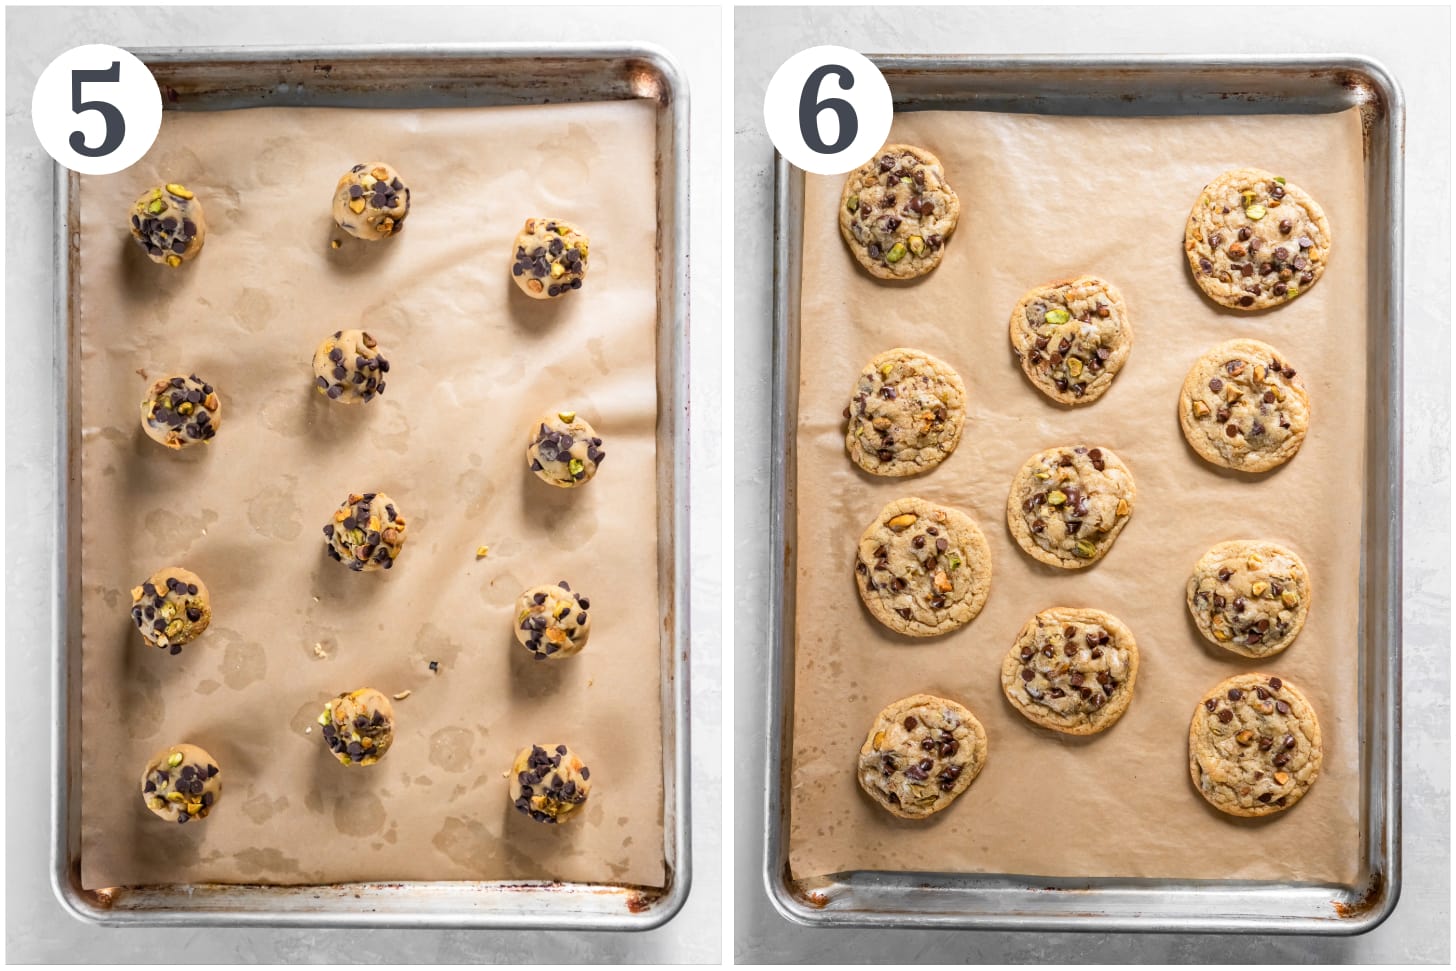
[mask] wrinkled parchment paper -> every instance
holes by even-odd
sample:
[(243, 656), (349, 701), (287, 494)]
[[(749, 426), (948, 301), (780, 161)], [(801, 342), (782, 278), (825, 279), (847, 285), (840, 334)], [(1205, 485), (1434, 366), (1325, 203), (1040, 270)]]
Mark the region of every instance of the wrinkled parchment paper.
[[(118, 176), (82, 178), (81, 303), (83, 713), (82, 878), (85, 887), (200, 881), (295, 884), (385, 880), (555, 879), (663, 884), (655, 481), (656, 196), (654, 106), (639, 102), (534, 107), (409, 110), (271, 109), (167, 114), (157, 143), (141, 163)], [(592, 769), (593, 792), (580, 818), (558, 827), (535, 824), (510, 806), (505, 775), (518, 748), (531, 743), (568, 742)], [(129, 620), (129, 588), (168, 564), (195, 570), (211, 589), (215, 616), (209, 631), (175, 657), (144, 644)], [(508, 278), (514, 235), (533, 214), (577, 221), (593, 241), (585, 288), (561, 301), (532, 302)], [(137, 373), (195, 372), (217, 387), (224, 407), (220, 432), (210, 446), (174, 455), (142, 435), (137, 409), (147, 385)], [(138, 789), (143, 762), (155, 750), (183, 739), (204, 746), (223, 767), (223, 799), (206, 821), (169, 826), (147, 812)], [(387, 491), (408, 521), (408, 540), (393, 571), (356, 575), (324, 556), (321, 528), (350, 491)], [(199, 259), (176, 270), (152, 265), (126, 235), (128, 205), (143, 189), (163, 181), (181, 181), (202, 197), (210, 231)], [(562, 662), (535, 662), (512, 636), (514, 598), (527, 586), (565, 579), (592, 599), (594, 625), (585, 652)], [(353, 163), (389, 161), (413, 189), (413, 209), (399, 237), (367, 245), (336, 231), (329, 212), (335, 182)], [(377, 766), (344, 768), (329, 757), (314, 719), (328, 697), (362, 686), (412, 694), (396, 703), (398, 740)], [(605, 439), (602, 472), (582, 489), (557, 490), (528, 473), (523, 455), (534, 417), (555, 408), (580, 411)], [(369, 329), (392, 364), (383, 398), (343, 408), (312, 390), (311, 354), (322, 337), (347, 326)]]
[[(887, 286), (859, 270), (836, 229), (842, 177), (807, 177), (798, 452), (797, 624), (791, 870), (799, 880), (851, 870), (950, 871), (1059, 876), (1354, 880), (1358, 860), (1357, 635), (1365, 411), (1366, 215), (1359, 116), (1354, 111), (1320, 116), (1095, 118), (948, 112), (898, 114), (890, 139), (923, 145), (939, 156), (964, 208), (941, 267), (915, 285)], [(1204, 299), (1190, 275), (1181, 246), (1186, 217), (1203, 186), (1221, 172), (1244, 164), (1267, 168), (1310, 191), (1326, 210), (1335, 238), (1330, 268), (1308, 294), (1272, 312), (1245, 316)], [(1189, 779), (1188, 723), (1202, 693), (1228, 675), (1266, 670), (1300, 686), (1317, 711), (1326, 745), (1322, 775), (1306, 798), (1286, 813), (1256, 821), (1225, 816), (1204, 802)], [(898, 637), (874, 621), (859, 601), (851, 573), (857, 538), (883, 504), (905, 494), (961, 507), (978, 521), (992, 547), (993, 577), (988, 604), (976, 620), (952, 635), (922, 641)], [(1142, 655), (1132, 706), (1118, 724), (1102, 734), (1079, 740), (1038, 728), (1012, 709), (1000, 690), (999, 667), (1022, 625), (1037, 611), (1063, 603), (1106, 609), (1131, 627)], [(1198, 458), (1181, 437), (1175, 402), (1188, 368), (1207, 347), (1236, 336), (1261, 338), (1287, 354), (1310, 390), (1311, 430), (1300, 453), (1282, 469), (1259, 477), (1221, 471)], [(898, 345), (922, 348), (955, 366), (969, 389), (968, 421), (957, 451), (937, 469), (897, 481), (861, 473), (844, 453), (842, 412), (860, 370), (876, 352)], [(1110, 447), (1130, 466), (1139, 492), (1131, 521), (1101, 563), (1075, 573), (1042, 566), (1021, 551), (1007, 529), (1004, 506), (1012, 478), (1026, 458), (1043, 448), (1080, 442)], [(1125, 367), (1102, 400), (1073, 410), (1053, 404), (1031, 386), (1011, 353), (1006, 326), (1017, 299), (1031, 286), (1084, 272), (1103, 275), (1121, 288), (1129, 304), (1135, 343)], [(873, 805), (855, 781), (856, 756), (876, 713), (891, 701), (923, 690), (967, 703), (989, 733), (989, 763), (969, 790), (929, 822), (901, 821)], [(1313, 576), (1312, 612), (1297, 642), (1272, 660), (1252, 661), (1218, 649), (1200, 637), (1184, 604), (1184, 582), (1201, 553), (1218, 541), (1265, 536), (1297, 549)]]

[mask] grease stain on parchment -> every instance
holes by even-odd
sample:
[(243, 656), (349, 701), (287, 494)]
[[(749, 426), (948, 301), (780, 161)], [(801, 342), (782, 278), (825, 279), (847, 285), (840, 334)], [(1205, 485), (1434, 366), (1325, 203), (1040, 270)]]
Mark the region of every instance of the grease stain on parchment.
[(231, 690), (241, 690), (256, 682), (263, 680), (267, 671), (267, 658), (262, 646), (254, 642), (245, 640), (234, 630), (213, 628), (209, 633), (215, 639), (221, 641), (224, 645), (220, 671), (224, 684)]
[(302, 527), (294, 494), (298, 479), (291, 475), (282, 475), (283, 485), (278, 488), (271, 487), (253, 496), (248, 502), (248, 518), (255, 532), (268, 538), (284, 541), (296, 539), (300, 535)]
[(473, 519), (482, 516), (493, 499), (496, 491), (494, 484), (474, 468), (463, 473), (457, 478), (456, 495), (465, 502), (465, 513), (467, 518)]
[(266, 290), (255, 288), (245, 288), (240, 293), (233, 316), (243, 329), (251, 333), (259, 333), (272, 320), (274, 313), (274, 306)]
[(144, 518), (144, 528), (156, 540), (160, 547), (172, 551), (174, 559), (178, 559), (188, 553), (196, 540), (206, 533), (207, 529), (219, 520), (219, 515), (211, 509), (201, 509), (195, 514), (190, 514), (179, 508), (155, 509)]
[(276, 848), (268, 848), (250, 848), (233, 854), (233, 858), (241, 873), (249, 875), (262, 874), (296, 873), (300, 867), (297, 859), (286, 855)]
[[(299, 405), (305, 401), (312, 404), (317, 395), (315, 389), (301, 383), (299, 388), (285, 388), (273, 391), (265, 400), (259, 410), (259, 418), (265, 427), (288, 438), (301, 438), (310, 432), (310, 409)], [(300, 371), (300, 380), (304, 377)]]
[(243, 803), (243, 811), (255, 824), (260, 825), (264, 824), (276, 814), (281, 813), (288, 808), (289, 802), (287, 796), (279, 796), (276, 800), (271, 798), (265, 793), (258, 793)]
[(423, 624), (416, 635), (414, 648), (412, 652), (412, 664), (428, 668), (429, 661), (439, 661), (441, 670), (447, 670), (453, 667), (463, 648), (461, 644), (451, 639), (443, 629), (432, 623)]
[(195, 688), (195, 693), (204, 695), (209, 695), (215, 692), (221, 687), (220, 683), (211, 679), (205, 679), (197, 684)]
[(166, 714), (165, 696), (160, 681), (155, 674), (144, 668), (138, 667), (130, 672), (124, 683), (122, 704), (125, 715), (122, 719), (128, 733), (134, 739), (145, 739), (157, 734)]
[(441, 828), (432, 839), (432, 845), (446, 857), (472, 871), (483, 872), (488, 871), (496, 859), (496, 847), (500, 845), (498, 840), (477, 820), (466, 821), (454, 816), (446, 818)]
[(472, 763), (473, 733), (468, 729), (453, 726), (438, 730), (431, 736), (429, 761), (434, 765), (450, 772), (460, 772), (469, 769)]
[(384, 826), (386, 815), (383, 803), (379, 796), (369, 791), (348, 796), (342, 795), (335, 801), (333, 812), (335, 827), (341, 834), (356, 837), (367, 837), (378, 833)]

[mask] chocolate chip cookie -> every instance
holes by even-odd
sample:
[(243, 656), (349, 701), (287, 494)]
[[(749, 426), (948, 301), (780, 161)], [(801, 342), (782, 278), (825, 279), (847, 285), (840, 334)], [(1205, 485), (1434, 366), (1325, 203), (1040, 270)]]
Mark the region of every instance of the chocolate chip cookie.
[(1079, 569), (1094, 563), (1106, 554), (1132, 514), (1137, 492), (1130, 471), (1110, 449), (1077, 445), (1047, 449), (1032, 456), (1015, 476), (1008, 498), (1007, 515), (1009, 528), (1023, 550), (1042, 563), (1066, 569)]
[(1006, 697), (1020, 713), (1038, 725), (1071, 735), (1091, 735), (1107, 729), (1121, 717), (1131, 701), (1138, 673), (1139, 653), (1132, 633), (1118, 618), (1104, 612), (1088, 608), (1056, 607), (1038, 613), (1025, 625), (1002, 664), (1001, 681)]
[(175, 450), (210, 441), (215, 435), (221, 420), (220, 400), (214, 388), (193, 374), (163, 377), (152, 383), (140, 404), (140, 413), (143, 430), (150, 438), (171, 449)]
[(960, 210), (959, 199), (946, 181), (940, 161), (926, 149), (902, 144), (885, 145), (880, 154), (847, 176), (839, 211), (840, 232), (853, 255), (870, 274), (880, 279), (901, 280), (923, 276), (940, 264), (946, 245), (956, 226)]
[(157, 571), (142, 584), (131, 589), (131, 617), (144, 639), (151, 645), (168, 650), (171, 655), (180, 654), (182, 646), (198, 638), (209, 626), (211, 617), (209, 592), (200, 577), (188, 570), (178, 567), (168, 567)]
[(1308, 571), (1296, 552), (1269, 541), (1242, 540), (1220, 543), (1208, 551), (1195, 566), (1186, 586), (1186, 603), (1203, 637), (1223, 648), (1246, 657), (1261, 658), (1282, 652), (1300, 634), (1309, 610), (1311, 589)]
[(1255, 311), (1287, 303), (1317, 283), (1328, 263), (1332, 240), (1329, 225), (1320, 206), (1307, 193), (1278, 176), (1256, 168), (1241, 168), (1224, 173), (1207, 185), (1191, 210), (1185, 232), (1185, 250), (1193, 276), (1202, 290), (1217, 303), (1234, 309)]
[(888, 350), (874, 357), (861, 373), (844, 416), (847, 421), (846, 447), (852, 460), (867, 472), (884, 476), (910, 476), (929, 470), (949, 456), (958, 444), (965, 419), (966, 390), (958, 374), (949, 364), (921, 351), (903, 347)]
[(130, 216), (132, 237), (154, 263), (176, 267), (196, 257), (204, 245), (207, 229), (201, 202), (192, 191), (177, 183), (168, 183), (144, 192), (133, 204)]
[(1303, 443), (1311, 417), (1306, 390), (1286, 357), (1270, 345), (1253, 339), (1234, 339), (1215, 346), (1198, 359), (1188, 373), (1180, 394), (1179, 421), (1187, 441), (1201, 457), (1216, 465), (1248, 472), (1268, 471), (1293, 457)]
[(882, 807), (897, 816), (908, 819), (924, 819), (950, 805), (974, 780), (987, 761), (987, 737), (981, 724), (969, 710), (956, 702), (926, 694), (917, 694), (892, 703), (878, 715), (859, 753), (858, 776), (861, 787)]
[(1212, 806), (1228, 814), (1247, 817), (1265, 816), (1285, 810), (1299, 801), (1316, 781), (1322, 762), (1321, 734), (1316, 714), (1300, 691), (1277, 676), (1249, 672), (1229, 678), (1210, 691), (1194, 711), (1189, 733), (1189, 766), (1194, 786)]
[(887, 504), (863, 534), (858, 545), (855, 576), (861, 598), (876, 620), (900, 634), (928, 638), (953, 631), (974, 620), (986, 602), (991, 580), (990, 549), (978, 525), (963, 512), (909, 496)]
[(1071, 405), (1092, 403), (1106, 392), (1129, 355), (1133, 337), (1126, 304), (1118, 288), (1098, 277), (1086, 275), (1033, 288), (1018, 303), (1010, 319), (1010, 342), (1025, 374), (1037, 389), (1058, 403)]
[(181, 824), (208, 816), (220, 798), (222, 781), (220, 769), (216, 760), (200, 747), (185, 742), (158, 751), (148, 761), (141, 778), (142, 795), (148, 809), (164, 820)]

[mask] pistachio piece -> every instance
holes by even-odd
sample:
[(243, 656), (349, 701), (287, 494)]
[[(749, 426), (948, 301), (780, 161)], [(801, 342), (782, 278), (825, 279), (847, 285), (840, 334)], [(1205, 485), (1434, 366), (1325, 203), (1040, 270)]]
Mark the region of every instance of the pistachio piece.
[(1076, 542), (1074, 551), (1076, 555), (1085, 558), (1091, 558), (1095, 556), (1096, 552), (1096, 547), (1090, 540), (1082, 539)]
[(962, 563), (960, 556), (956, 553), (950, 553), (947, 558), (948, 564), (948, 568), (953, 571), (959, 568)]
[(1044, 481), (1050, 479), (1050, 473), (1043, 470), (1039, 470), (1034, 473), (1034, 477), (1039, 480)]
[(1286, 299), (1292, 299), (1300, 294), (1299, 287), (1290, 285), (1287, 289), (1286, 294)]
[(1052, 506), (1060, 506), (1065, 504), (1067, 500), (1066, 494), (1060, 490), (1055, 489), (1048, 492), (1046, 498), (1046, 502)]
[(1047, 324), (1058, 325), (1068, 322), (1070, 315), (1066, 309), (1060, 308), (1051, 308), (1046, 313), (1044, 319)]
[(896, 242), (885, 255), (886, 262), (894, 264), (898, 262), (908, 253), (904, 243)]
[(169, 183), (165, 185), (166, 191), (184, 200), (190, 200), (194, 198), (194, 193), (177, 183)]
[(575, 420), (576, 414), (574, 411), (568, 411), (564, 412), (559, 412), (558, 417), (562, 422), (568, 424)]
[(366, 205), (362, 195), (361, 197), (353, 200), (348, 203), (348, 208), (356, 214), (362, 213)]
[(1261, 204), (1256, 203), (1249, 206), (1245, 209), (1246, 216), (1252, 220), (1256, 221), (1260, 220), (1266, 215), (1267, 211), (1265, 207)]
[(1254, 596), (1261, 596), (1269, 590), (1269, 585), (1263, 581), (1255, 581), (1250, 588)]
[(165, 210), (166, 204), (159, 198), (158, 198), (148, 204), (147, 209), (148, 212), (154, 214), (160, 214)]
[(1194, 400), (1192, 410), (1195, 417), (1204, 418), (1210, 414), (1210, 410), (1204, 402)]
[(912, 525), (917, 521), (917, 516), (913, 513), (906, 513), (895, 516), (886, 523), (893, 530), (897, 531), (902, 531)]
[(1075, 378), (1080, 376), (1083, 372), (1083, 362), (1078, 358), (1072, 357), (1067, 360), (1067, 369), (1070, 376)]
[(879, 731), (874, 735), (873, 744), (873, 748), (878, 750), (884, 741), (886, 736), (884, 731)]
[(1281, 185), (1285, 185), (1286, 181), (1284, 177), (1280, 176), (1275, 176), (1274, 179), (1275, 182)]
[(183, 752), (177, 751), (169, 754), (167, 765), (174, 768), (180, 765), (184, 759)]
[(1226, 641), (1230, 639), (1230, 634), (1226, 629), (1220, 628), (1214, 628), (1213, 632), (1216, 639), (1222, 641)]
[(485, 544), (477, 547), (475, 554), (478, 559), (487, 556), (489, 548)]
[(1130, 511), (1130, 507), (1126, 500), (1127, 499), (1119, 499), (1116, 509), (1116, 515), (1120, 516), (1124, 516), (1128, 515)]
[(1240, 194), (1246, 208), (1251, 205), (1254, 204), (1257, 197), (1255, 192), (1252, 190), (1243, 190)]
[(1250, 554), (1246, 561), (1248, 569), (1253, 570), (1262, 565), (1262, 559), (1256, 554)]
[(175, 267), (180, 266), (182, 260), (177, 254), (168, 254), (165, 258), (165, 263), (170, 267)]
[(554, 279), (560, 278), (565, 272), (563, 265), (559, 263), (552, 263), (550, 267), (550, 276)]
[(848, 211), (855, 212), (859, 206), (859, 198), (858, 194), (853, 195), (847, 200), (846, 207)]
[(1298, 595), (1292, 591), (1287, 590), (1282, 592), (1280, 599), (1283, 605), (1288, 608), (1293, 608), (1298, 605), (1299, 601)]
[(926, 245), (923, 237), (917, 235), (913, 235), (908, 238), (907, 242), (910, 250), (913, 254), (919, 256), (924, 254), (926, 250)]
[(893, 369), (893, 363), (885, 363), (880, 366), (880, 371), (882, 375), (887, 376), (890, 374)]
[(584, 466), (582, 462), (579, 459), (573, 458), (568, 461), (568, 469), (570, 474), (574, 476), (583, 472)]

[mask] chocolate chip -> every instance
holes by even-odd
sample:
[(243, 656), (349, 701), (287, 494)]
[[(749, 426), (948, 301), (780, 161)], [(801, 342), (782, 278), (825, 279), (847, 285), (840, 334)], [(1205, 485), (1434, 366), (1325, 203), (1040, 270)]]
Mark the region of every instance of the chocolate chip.
[(1232, 721), (1233, 717), (1232, 711), (1228, 709), (1220, 709), (1217, 716), (1219, 718), (1220, 722), (1226, 724)]
[(908, 731), (914, 730), (918, 723), (916, 718), (913, 716), (908, 716), (904, 719), (903, 724), (904, 728)]

